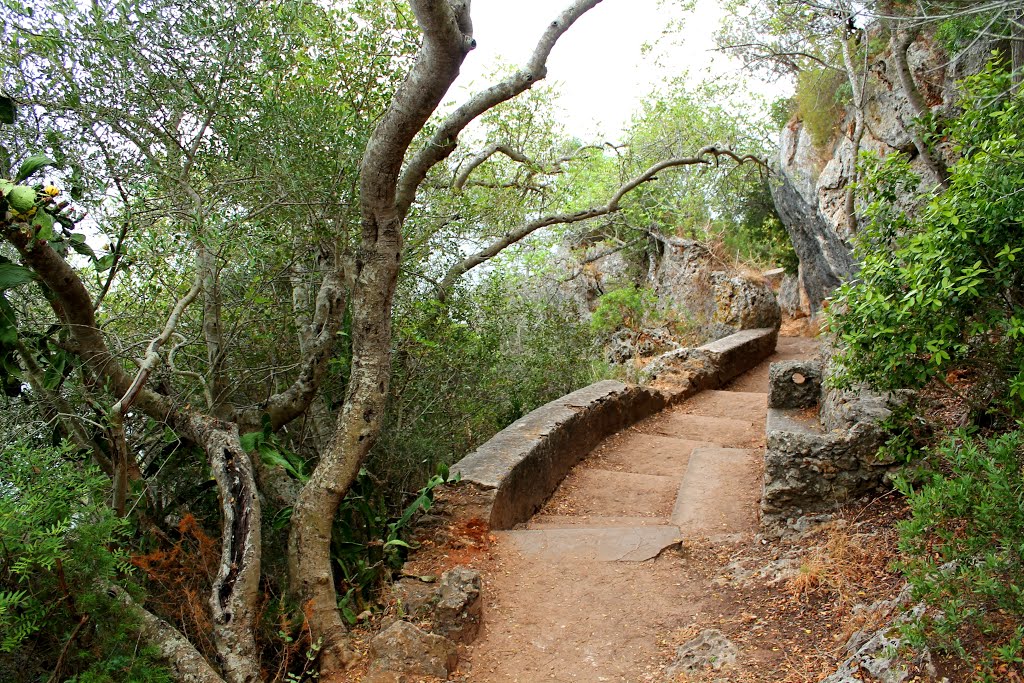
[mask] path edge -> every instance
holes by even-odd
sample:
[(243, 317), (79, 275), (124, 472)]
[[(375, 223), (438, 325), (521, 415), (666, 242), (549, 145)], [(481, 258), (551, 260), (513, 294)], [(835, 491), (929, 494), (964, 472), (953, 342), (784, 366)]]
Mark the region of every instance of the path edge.
[(675, 365), (670, 379), (649, 386), (604, 380), (575, 391), (538, 408), (511, 424), (453, 466), (450, 471), (461, 476), (459, 482), (448, 485), (473, 501), (468, 507), (474, 515), (485, 519), (493, 530), (510, 529), (532, 517), (546, 502), (570, 470), (604, 439), (669, 406), (682, 401), (704, 390), (720, 388), (736, 377), (754, 367), (774, 353), (778, 335), (776, 327), (740, 331), (694, 349), (672, 352), (659, 359), (662, 365)]

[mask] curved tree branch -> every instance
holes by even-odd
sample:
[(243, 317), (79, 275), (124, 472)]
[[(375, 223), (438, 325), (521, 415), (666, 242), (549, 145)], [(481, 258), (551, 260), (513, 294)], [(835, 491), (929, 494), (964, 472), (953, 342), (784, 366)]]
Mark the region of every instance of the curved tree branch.
[(695, 165), (717, 165), (720, 157), (726, 157), (740, 164), (752, 162), (767, 168), (766, 162), (752, 155), (739, 155), (729, 150), (723, 150), (713, 146), (705, 146), (693, 156), (668, 159), (655, 164), (637, 176), (620, 186), (605, 205), (592, 207), (573, 213), (552, 214), (530, 221), (507, 233), (484, 248), (451, 267), (436, 287), (437, 298), (443, 302), (457, 279), (473, 268), (489, 260), (508, 247), (542, 228), (554, 225), (576, 223), (620, 211), (620, 202), (626, 195), (640, 186), (655, 179), (659, 172), (672, 168)]
[[(583, 145), (572, 154), (559, 157), (546, 167), (540, 163), (531, 159), (521, 152), (499, 143), (492, 143), (478, 154), (473, 157), (460, 169), (453, 182), (452, 189), (458, 192), (462, 191), (470, 175), (493, 155), (500, 152), (512, 160), (534, 168), (546, 174), (554, 174), (562, 172), (562, 168), (565, 164), (578, 158), (586, 150), (599, 150), (603, 147), (596, 145)], [(502, 187), (519, 187), (516, 183), (502, 184)], [(531, 185), (526, 189), (532, 189)]]
[[(898, 77), (907, 102), (915, 118), (920, 119), (926, 115), (929, 110), (914, 81), (907, 59), (907, 51), (915, 39), (914, 33), (904, 30), (892, 30), (890, 43)], [(942, 189), (948, 189), (949, 173), (945, 163), (934, 154), (921, 135), (918, 125), (914, 122), (904, 122), (904, 128), (910, 136), (924, 164), (935, 177), (938, 184)]]
[(551, 23), (542, 35), (526, 65), (511, 76), (473, 96), (445, 119), (426, 145), (409, 162), (399, 181), (395, 206), (401, 216), (406, 215), (414, 199), (418, 188), (432, 168), (452, 154), (457, 146), (458, 137), (466, 126), (486, 111), (526, 91), (547, 75), (547, 60), (554, 46), (562, 35), (585, 13), (599, 4), (602, 0), (576, 0)]

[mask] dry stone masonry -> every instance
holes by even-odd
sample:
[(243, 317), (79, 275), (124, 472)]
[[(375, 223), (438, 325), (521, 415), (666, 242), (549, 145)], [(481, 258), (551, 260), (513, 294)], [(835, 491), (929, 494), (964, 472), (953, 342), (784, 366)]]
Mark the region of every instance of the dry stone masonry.
[(789, 520), (815, 513), (825, 512), (886, 486), (894, 463), (878, 459), (878, 450), (885, 441), (880, 424), (890, 413), (889, 398), (864, 390), (854, 392), (822, 389), (822, 366), (816, 361), (791, 361), (771, 365), (764, 482), (761, 507), (763, 524), (769, 529), (784, 529)]

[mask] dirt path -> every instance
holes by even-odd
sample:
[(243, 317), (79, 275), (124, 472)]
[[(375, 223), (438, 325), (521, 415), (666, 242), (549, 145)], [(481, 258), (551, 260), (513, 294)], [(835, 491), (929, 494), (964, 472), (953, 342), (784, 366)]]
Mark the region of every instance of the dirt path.
[[(741, 594), (723, 592), (713, 580), (738, 546), (751, 545), (756, 534), (769, 362), (808, 356), (816, 351), (815, 339), (781, 337), (776, 355), (720, 391), (708, 391), (609, 439), (572, 471), (543, 510), (520, 529), (497, 533), (485, 570), (485, 630), (459, 666), (464, 680), (476, 683), (560, 681), (669, 681), (665, 668), (678, 641), (710, 620), (742, 622), (748, 618)], [(743, 653), (748, 665), (773, 662), (778, 651), (754, 646)]]

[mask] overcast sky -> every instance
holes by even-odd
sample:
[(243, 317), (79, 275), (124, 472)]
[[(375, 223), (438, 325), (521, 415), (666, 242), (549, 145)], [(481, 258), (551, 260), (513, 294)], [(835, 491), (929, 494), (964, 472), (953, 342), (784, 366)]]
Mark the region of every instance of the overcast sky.
[[(606, 0), (586, 14), (560, 39), (549, 59), (548, 81), (560, 83), (565, 122), (570, 133), (584, 137), (598, 136), (615, 137), (643, 97), (667, 76), (688, 70), (694, 78), (711, 67), (716, 74), (736, 66), (714, 51), (713, 36), (722, 15), (717, 0), (698, 0), (696, 12), (684, 16), (671, 1), (659, 4), (658, 0)], [(451, 94), (459, 100), (489, 83), (485, 77), (499, 62), (524, 64), (545, 26), (563, 10), (569, 0), (472, 0), (472, 14), (478, 47), (468, 57)], [(669, 19), (686, 16), (686, 27), (682, 33), (662, 37)], [(643, 44), (655, 44), (655, 50), (645, 57), (642, 53)]]

